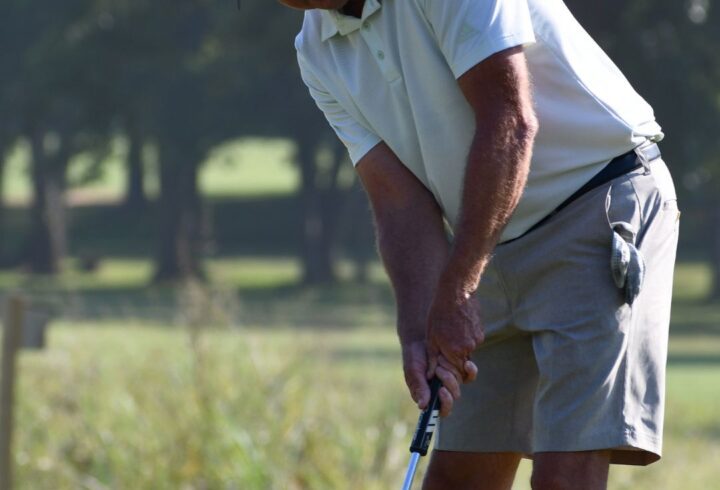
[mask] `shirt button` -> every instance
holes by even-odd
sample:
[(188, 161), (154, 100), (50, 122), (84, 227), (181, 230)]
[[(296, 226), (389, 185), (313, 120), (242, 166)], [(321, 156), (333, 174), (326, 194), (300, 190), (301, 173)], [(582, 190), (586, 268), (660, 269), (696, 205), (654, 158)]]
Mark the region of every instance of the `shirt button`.
[(378, 59), (383, 60), (384, 60), (385, 56), (384, 52), (382, 50), (378, 50), (376, 54), (377, 54)]
[(369, 23), (366, 21), (362, 23), (362, 28), (365, 30), (369, 30), (370, 28)]

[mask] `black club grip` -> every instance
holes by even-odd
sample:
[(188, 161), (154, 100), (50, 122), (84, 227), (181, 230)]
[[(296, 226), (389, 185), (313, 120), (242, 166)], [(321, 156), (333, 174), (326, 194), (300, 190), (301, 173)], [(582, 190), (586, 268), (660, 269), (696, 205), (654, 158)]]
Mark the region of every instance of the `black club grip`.
[(410, 446), (410, 453), (419, 453), (422, 457), (427, 454), (432, 437), (435, 430), (439, 414), (440, 403), (439, 394), (439, 389), (443, 386), (438, 377), (434, 377), (430, 382), (431, 397), (427, 407), (420, 415), (414, 436)]

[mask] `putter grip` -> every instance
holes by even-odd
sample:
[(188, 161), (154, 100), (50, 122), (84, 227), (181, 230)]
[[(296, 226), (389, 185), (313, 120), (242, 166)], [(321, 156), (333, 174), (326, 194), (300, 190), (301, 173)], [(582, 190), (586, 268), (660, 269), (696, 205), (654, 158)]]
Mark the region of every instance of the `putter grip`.
[(435, 376), (430, 382), (431, 397), (427, 407), (420, 415), (416, 429), (410, 448), (410, 453), (419, 453), (422, 457), (427, 454), (432, 437), (436, 427), (440, 407), (439, 390), (442, 386), (441, 381)]

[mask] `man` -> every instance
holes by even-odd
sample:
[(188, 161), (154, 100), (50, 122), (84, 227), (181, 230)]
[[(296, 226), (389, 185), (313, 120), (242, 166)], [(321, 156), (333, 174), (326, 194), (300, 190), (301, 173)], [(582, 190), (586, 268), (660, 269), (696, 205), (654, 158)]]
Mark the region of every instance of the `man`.
[[(655, 144), (663, 136), (651, 109), (558, 0), (281, 0), (285, 5), (308, 10), (296, 44), (302, 76), (314, 99), (347, 149), (372, 203), (380, 252), (393, 285), (397, 304), (397, 323), (408, 390), (421, 409), (429, 402), (428, 379), (436, 374), (441, 380), (442, 421), (424, 485), (426, 489), (510, 489), (521, 456), (534, 458), (532, 484), (535, 489), (606, 489), (610, 463), (645, 465), (658, 460), (661, 452), (664, 376), (672, 278), (679, 216), (672, 181)], [(454, 235), (447, 240), (446, 222)]]

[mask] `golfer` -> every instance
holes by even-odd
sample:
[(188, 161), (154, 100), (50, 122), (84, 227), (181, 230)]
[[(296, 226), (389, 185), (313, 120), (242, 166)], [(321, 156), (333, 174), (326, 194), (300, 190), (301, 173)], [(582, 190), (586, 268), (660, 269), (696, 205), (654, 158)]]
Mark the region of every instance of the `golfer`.
[(405, 376), (411, 396), (422, 409), (429, 399), (428, 378), (437, 375), (441, 380), (442, 421), (424, 484), (425, 489), (510, 489), (521, 457), (533, 458), (532, 486), (536, 489), (606, 489), (609, 464), (648, 465), (661, 457), (667, 336), (679, 214), (673, 184), (656, 143), (664, 137), (651, 109), (559, 0), (280, 0), (286, 5), (307, 10), (296, 45), (302, 77), (311, 95), (347, 149), (372, 203), (380, 253), (394, 288)]

